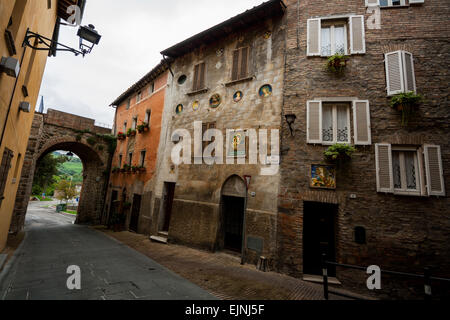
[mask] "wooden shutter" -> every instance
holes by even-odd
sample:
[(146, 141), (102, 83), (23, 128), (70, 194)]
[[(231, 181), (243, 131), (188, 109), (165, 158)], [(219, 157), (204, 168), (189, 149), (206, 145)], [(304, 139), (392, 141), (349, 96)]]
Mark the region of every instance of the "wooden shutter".
[(426, 174), (427, 180), (427, 184), (428, 194), (431, 196), (446, 196), (445, 189), (442, 161), (441, 154), (441, 150), (440, 146), (434, 145), (427, 145), (424, 147), (425, 163)]
[(379, 6), (380, 4), (379, 0), (365, 0), (365, 5), (368, 6)]
[(307, 55), (310, 56), (320, 56), (321, 52), (321, 19), (308, 19), (307, 22)]
[(240, 51), (239, 49), (233, 51), (233, 56), (232, 73), (232, 81), (238, 80), (239, 74), (239, 63)]
[(364, 20), (364, 16), (352, 16), (349, 18), (350, 32), (350, 54), (364, 54), (366, 50), (365, 45), (365, 33)]
[(392, 149), (390, 144), (376, 144), (376, 164), (377, 186), (377, 191), (384, 193), (393, 193), (394, 191), (393, 175), (392, 160)]
[(311, 144), (322, 144), (322, 101), (308, 101), (307, 104), (307, 142)]
[(205, 63), (200, 63), (195, 66), (194, 71), (193, 87), (193, 91), (197, 91), (205, 88)]
[(248, 65), (248, 58), (249, 48), (247, 47), (245, 47), (241, 49), (240, 60), (241, 60), (240, 67), (240, 78), (243, 79), (247, 77)]
[(405, 90), (408, 92), (413, 91), (411, 92), (416, 92), (416, 83), (415, 79), (414, 62), (413, 56), (410, 52), (403, 51), (402, 54), (403, 59), (404, 83)]
[(354, 141), (355, 145), (371, 145), (372, 141), (371, 140), (371, 131), (370, 112), (370, 108), (369, 101), (353, 101), (354, 125)]
[(9, 172), (11, 168), (11, 162), (14, 155), (14, 153), (10, 150), (6, 148), (5, 149), (3, 153), (2, 161), (0, 167), (0, 207), (4, 198), (4, 193), (6, 186), (7, 181)]
[(399, 93), (404, 92), (403, 72), (402, 61), (402, 56), (401, 51), (398, 51), (385, 54), (385, 62), (387, 85), (387, 89), (388, 97)]

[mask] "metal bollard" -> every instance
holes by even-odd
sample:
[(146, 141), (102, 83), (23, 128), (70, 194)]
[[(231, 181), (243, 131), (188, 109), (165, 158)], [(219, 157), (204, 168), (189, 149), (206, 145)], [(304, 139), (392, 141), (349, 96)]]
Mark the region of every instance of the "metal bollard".
[(329, 300), (328, 285), (328, 271), (327, 260), (326, 262), (327, 257), (326, 254), (322, 254), (322, 264), (323, 278), (324, 296), (325, 300)]

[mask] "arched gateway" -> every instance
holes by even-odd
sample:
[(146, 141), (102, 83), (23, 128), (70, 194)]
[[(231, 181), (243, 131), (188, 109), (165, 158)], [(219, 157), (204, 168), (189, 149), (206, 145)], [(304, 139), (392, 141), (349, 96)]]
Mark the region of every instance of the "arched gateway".
[(95, 126), (95, 120), (85, 118), (49, 109), (47, 114), (35, 114), (27, 150), (24, 161), (19, 188), (17, 193), (15, 207), (9, 232), (15, 233), (23, 230), (29, 200), (32, 190), (33, 179), (37, 164), (45, 155), (58, 150), (70, 151), (80, 157), (83, 164), (83, 185), (80, 197), (77, 224), (98, 224), (102, 222), (102, 212), (105, 212), (104, 203), (107, 186), (111, 160), (111, 152), (114, 147), (114, 140), (108, 137), (112, 130)]

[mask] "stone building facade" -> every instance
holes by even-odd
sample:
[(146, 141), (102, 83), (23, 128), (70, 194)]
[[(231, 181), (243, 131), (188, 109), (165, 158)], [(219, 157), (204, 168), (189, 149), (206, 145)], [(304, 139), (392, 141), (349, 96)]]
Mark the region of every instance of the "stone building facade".
[[(282, 121), (281, 168), (277, 226), (277, 269), (292, 276), (310, 278), (321, 274), (320, 257), (324, 251), (330, 259), (341, 263), (365, 266), (377, 265), (384, 269), (422, 274), (429, 265), (434, 275), (448, 277), (450, 273), (450, 246), (448, 242), (450, 231), (450, 201), (446, 190), (450, 190), (450, 144), (448, 86), (450, 79), (448, 64), (450, 58), (449, 27), (450, 8), (447, 1), (364, 1), (286, 0), (287, 9), (286, 40), (286, 61), (283, 116), (295, 117), (293, 136), (286, 121)], [(336, 185), (317, 182), (322, 188), (311, 187), (312, 171), (321, 179), (333, 168), (319, 167), (315, 165), (331, 165), (324, 158), (324, 152), (332, 143), (351, 143), (357, 150), (350, 162), (337, 166)], [(392, 95), (409, 91), (420, 93), (425, 98), (407, 124), (402, 126), (402, 113), (390, 106)], [(376, 296), (398, 297), (419, 296), (423, 293), (423, 283), (401, 283), (402, 279), (383, 277), (383, 289)], [(366, 285), (367, 274), (339, 268), (330, 272), (344, 285), (368, 293)], [(339, 74), (331, 73), (324, 69), (328, 57), (335, 53), (343, 53), (349, 56), (344, 71)], [(437, 288), (435, 294), (448, 295), (448, 288)]]
[(125, 226), (133, 231), (146, 234), (150, 234), (150, 203), (153, 191), (153, 180), (156, 168), (157, 153), (162, 129), (161, 125), (167, 81), (169, 71), (165, 62), (161, 62), (146, 75), (120, 96), (111, 104), (116, 108), (115, 125), (114, 132), (120, 138), (113, 158), (112, 169), (107, 201), (110, 208), (108, 218), (112, 218), (114, 214), (126, 214)]
[[(285, 7), (281, 1), (269, 1), (163, 51), (163, 55), (173, 60), (167, 88), (160, 148), (158, 154), (157, 175), (152, 205), (152, 230), (153, 239), (188, 245), (214, 251), (225, 249), (242, 255), (247, 262), (256, 262), (262, 254), (272, 261), (276, 255), (277, 202), (280, 177), (276, 169), (272, 174), (263, 176), (260, 171), (277, 162), (266, 158), (250, 165), (249, 130), (267, 130), (269, 144), (272, 135), (278, 141), (277, 132), (280, 128), (283, 99), (284, 59), (285, 32), (283, 19)], [(182, 151), (186, 161), (181, 164), (174, 163), (171, 157), (173, 149), (178, 146), (191, 147), (190, 157), (186, 148)], [(219, 136), (205, 136), (211, 128), (218, 130), (223, 134), (223, 146)], [(217, 148), (209, 157), (202, 157), (210, 143)], [(224, 164), (205, 164), (219, 157), (222, 148)], [(185, 143), (188, 135), (200, 143)], [(202, 137), (215, 142), (203, 142)], [(237, 164), (239, 159), (246, 164)], [(260, 140), (258, 146), (266, 144)], [(273, 154), (277, 154), (274, 147)]]
[[(2, 251), (6, 243), (23, 165), (27, 148), (27, 144), (33, 120), (35, 105), (37, 100), (45, 67), (49, 52), (34, 50), (28, 47), (22, 46), (27, 30), (34, 32), (49, 38), (57, 39), (58, 31), (57, 22), (59, 18), (68, 20), (67, 8), (71, 5), (79, 5), (83, 9), (85, 0), (56, 0), (42, 1), (20, 0), (0, 1), (0, 28), (2, 36), (0, 38), (0, 56), (2, 63), (0, 70), (0, 205), (0, 251)], [(3, 61), (13, 68), (3, 68)], [(36, 41), (33, 45), (39, 45)]]

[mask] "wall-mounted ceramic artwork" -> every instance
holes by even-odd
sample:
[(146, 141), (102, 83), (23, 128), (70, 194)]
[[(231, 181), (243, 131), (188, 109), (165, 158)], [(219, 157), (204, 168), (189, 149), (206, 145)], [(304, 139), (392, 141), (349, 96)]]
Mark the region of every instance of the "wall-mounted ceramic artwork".
[(219, 106), (221, 103), (221, 96), (218, 94), (214, 94), (210, 99), (209, 103), (211, 108), (215, 108), (219, 107)]
[(199, 109), (200, 105), (199, 101), (194, 101), (192, 105), (192, 107), (193, 111), (197, 111)]
[(336, 189), (336, 167), (331, 165), (311, 165), (311, 187), (313, 188), (332, 189)]
[(230, 132), (227, 150), (227, 157), (245, 157), (246, 155), (246, 135), (245, 131), (241, 130), (236, 130)]
[(184, 109), (184, 108), (182, 104), (178, 104), (180, 105), (177, 105), (176, 110), (176, 114), (178, 115), (182, 113)]
[(242, 91), (237, 91), (233, 96), (233, 101), (236, 103), (240, 102), (243, 99), (243, 95)]
[(260, 88), (259, 93), (260, 97), (264, 97), (262, 98), (268, 97), (272, 95), (272, 86), (267, 84)]

